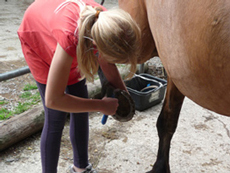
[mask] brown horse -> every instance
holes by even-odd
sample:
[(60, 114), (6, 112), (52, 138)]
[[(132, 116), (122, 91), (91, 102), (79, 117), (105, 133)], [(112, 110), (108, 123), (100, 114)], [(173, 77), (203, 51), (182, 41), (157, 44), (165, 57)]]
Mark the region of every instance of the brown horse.
[(169, 157), (170, 143), (173, 135), (176, 129), (179, 116), (183, 101), (185, 96), (189, 98), (201, 106), (208, 109), (223, 115), (230, 116), (230, 0), (201, 0), (203, 1), (191, 0), (119, 0), (119, 6), (123, 9), (129, 12), (139, 25), (142, 31), (142, 40), (141, 55), (139, 59), (141, 63), (155, 55), (159, 56), (168, 74), (168, 83), (167, 90), (162, 110), (158, 118), (157, 125), (159, 140), (159, 146), (157, 158), (152, 170), (148, 173), (161, 173), (170, 172), (169, 161)]

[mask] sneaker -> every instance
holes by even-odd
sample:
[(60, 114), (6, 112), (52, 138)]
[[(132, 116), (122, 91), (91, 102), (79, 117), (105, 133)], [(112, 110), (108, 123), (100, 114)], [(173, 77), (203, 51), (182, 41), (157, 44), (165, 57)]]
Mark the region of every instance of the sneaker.
[[(97, 171), (92, 168), (92, 164), (90, 164), (85, 168), (86, 170), (82, 172), (80, 173), (99, 173)], [(78, 173), (76, 172), (75, 172), (73, 166), (74, 168), (73, 164), (71, 167), (70, 165), (69, 172), (70, 173)]]

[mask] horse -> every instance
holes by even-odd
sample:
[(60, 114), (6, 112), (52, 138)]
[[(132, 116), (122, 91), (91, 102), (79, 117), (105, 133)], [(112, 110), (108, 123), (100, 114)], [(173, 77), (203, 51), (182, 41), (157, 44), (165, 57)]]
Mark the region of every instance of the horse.
[(168, 76), (167, 80), (168, 84), (162, 108), (156, 124), (159, 138), (159, 144), (157, 157), (152, 169), (147, 173), (170, 173), (169, 158), (171, 140), (176, 130), (178, 124), (178, 120), (182, 105), (185, 97), (187, 97), (199, 105), (205, 108), (225, 116), (230, 116), (230, 23), (230, 1), (226, 0), (203, 0), (201, 1), (193, 0), (134, 0), (130, 1), (124, 0), (118, 0), (119, 7), (127, 11), (138, 24), (142, 33), (140, 49), (141, 52), (137, 62), (142, 63), (155, 56), (159, 56), (166, 71)]

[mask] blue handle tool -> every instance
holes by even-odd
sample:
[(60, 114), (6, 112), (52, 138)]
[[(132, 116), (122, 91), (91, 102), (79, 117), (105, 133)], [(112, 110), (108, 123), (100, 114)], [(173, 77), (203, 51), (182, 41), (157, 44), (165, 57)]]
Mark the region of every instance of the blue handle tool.
[[(101, 121), (102, 124), (105, 125), (107, 121), (108, 115), (106, 115), (104, 114)], [(114, 98), (114, 95), (112, 94), (111, 98)]]
[(106, 124), (108, 116), (109, 115), (103, 115), (101, 122), (103, 125)]

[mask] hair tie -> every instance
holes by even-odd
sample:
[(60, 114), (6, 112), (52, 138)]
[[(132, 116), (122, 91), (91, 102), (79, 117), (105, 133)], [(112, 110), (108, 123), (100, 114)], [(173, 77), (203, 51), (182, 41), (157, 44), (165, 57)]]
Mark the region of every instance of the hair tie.
[(97, 20), (101, 11), (99, 10), (97, 10), (95, 16)]

